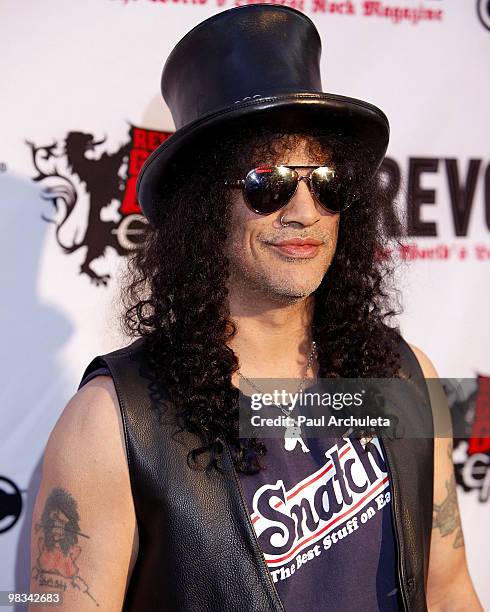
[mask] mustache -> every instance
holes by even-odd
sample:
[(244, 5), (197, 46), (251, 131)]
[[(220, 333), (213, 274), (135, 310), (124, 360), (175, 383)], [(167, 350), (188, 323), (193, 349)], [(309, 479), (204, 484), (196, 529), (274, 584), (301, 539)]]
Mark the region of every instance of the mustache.
[(278, 236), (277, 232), (271, 233), (266, 232), (259, 235), (257, 240), (270, 244), (276, 244), (283, 241), (297, 238), (302, 239), (311, 238), (320, 241), (325, 244), (331, 241), (332, 237), (330, 233), (314, 231), (316, 232), (311, 231), (291, 232), (283, 231)]

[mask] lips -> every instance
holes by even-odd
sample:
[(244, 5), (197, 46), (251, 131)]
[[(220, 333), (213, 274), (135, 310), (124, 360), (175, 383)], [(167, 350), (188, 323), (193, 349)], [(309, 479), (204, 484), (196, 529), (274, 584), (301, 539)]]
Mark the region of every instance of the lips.
[(271, 245), (273, 249), (283, 254), (301, 259), (308, 258), (313, 258), (317, 253), (322, 242), (312, 238), (306, 238), (304, 239), (298, 238), (289, 239), (276, 243), (272, 243)]
[(313, 245), (317, 246), (323, 243), (318, 240), (311, 238), (307, 238), (303, 239), (299, 238), (295, 238), (293, 239), (288, 239), (274, 244), (278, 246), (296, 245), (298, 246), (309, 245)]

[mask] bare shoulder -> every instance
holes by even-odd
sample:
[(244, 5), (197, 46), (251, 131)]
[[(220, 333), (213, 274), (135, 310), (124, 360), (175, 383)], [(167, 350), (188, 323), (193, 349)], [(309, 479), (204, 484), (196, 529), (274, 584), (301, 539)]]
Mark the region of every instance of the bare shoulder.
[[(452, 425), (447, 396), (438, 373), (434, 364), (425, 352), (415, 345), (408, 343), (415, 355), (421, 368), (425, 379), (426, 379), (432, 413), (434, 429), (434, 446), (436, 456), (442, 457), (445, 461), (447, 439), (452, 439)], [(435, 466), (438, 467), (438, 461)]]
[(104, 478), (104, 473), (110, 471), (113, 477), (119, 474), (122, 478), (127, 469), (126, 451), (124, 445), (124, 436), (117, 395), (112, 378), (108, 376), (97, 376), (78, 390), (68, 402), (49, 437), (44, 456), (44, 467), (52, 471), (60, 469), (65, 472), (69, 469), (76, 472), (83, 464), (83, 469), (91, 468), (100, 472), (99, 476)]
[(120, 609), (137, 553), (138, 544), (136, 523), (121, 419), (116, 391), (110, 376), (97, 376), (77, 391), (68, 402), (52, 432), (44, 453), (42, 479), (33, 514), (31, 536), (31, 588), (36, 591), (63, 591), (64, 604), (61, 610), (88, 610), (92, 608)]
[(427, 355), (427, 354), (414, 344), (408, 343), (408, 344), (415, 354), (423, 372), (425, 378), (438, 378), (438, 374), (434, 365), (430, 358)]
[(46, 452), (55, 451), (59, 445), (66, 447), (68, 438), (73, 444), (82, 445), (94, 449), (99, 446), (99, 452), (108, 454), (108, 445), (117, 444), (122, 432), (122, 425), (117, 395), (112, 378), (104, 375), (95, 377), (78, 390), (68, 402), (53, 430), (49, 439)]

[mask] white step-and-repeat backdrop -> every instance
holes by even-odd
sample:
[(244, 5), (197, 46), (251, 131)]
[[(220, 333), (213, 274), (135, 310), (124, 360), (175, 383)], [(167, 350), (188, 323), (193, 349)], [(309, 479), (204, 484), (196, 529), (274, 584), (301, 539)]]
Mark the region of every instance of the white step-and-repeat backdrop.
[[(40, 460), (48, 435), (68, 399), (76, 390), (83, 370), (93, 356), (128, 343), (118, 333), (117, 283), (119, 271), (132, 247), (140, 221), (134, 182), (143, 160), (175, 126), (160, 96), (159, 83), (164, 60), (178, 40), (196, 24), (219, 11), (244, 3), (234, 0), (0, 0), (0, 55), (2, 86), (0, 119), (1, 277), (0, 325), (2, 331), (0, 409), (0, 590), (26, 590), (28, 583), (30, 517), (39, 480)], [(365, 99), (381, 107), (390, 119), (392, 134), (387, 156), (401, 179), (399, 202), (411, 220), (411, 234), (403, 250), (394, 254), (404, 263), (398, 276), (405, 309), (400, 321), (404, 337), (429, 355), (442, 377), (479, 379), (477, 402), (486, 409), (488, 436), (490, 383), (490, 2), (486, 0), (398, 0), (374, 1), (284, 0), (313, 18), (323, 40), (322, 70), (324, 90)], [(481, 439), (482, 430), (457, 443), (454, 458), (470, 570), (483, 605), (490, 610), (490, 438)]]

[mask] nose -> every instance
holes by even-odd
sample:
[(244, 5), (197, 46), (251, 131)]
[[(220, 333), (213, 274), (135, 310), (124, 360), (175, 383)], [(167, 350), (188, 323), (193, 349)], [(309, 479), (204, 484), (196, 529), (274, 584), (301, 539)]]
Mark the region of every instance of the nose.
[(289, 226), (296, 224), (303, 226), (310, 226), (317, 222), (322, 217), (322, 210), (320, 206), (314, 198), (310, 190), (310, 178), (307, 174), (299, 177), (299, 181), (296, 191), (291, 199), (286, 206), (279, 211), (278, 221), (284, 215)]

